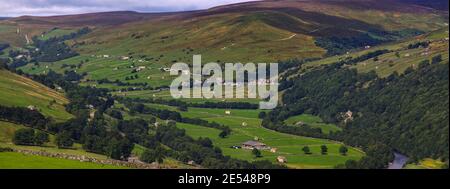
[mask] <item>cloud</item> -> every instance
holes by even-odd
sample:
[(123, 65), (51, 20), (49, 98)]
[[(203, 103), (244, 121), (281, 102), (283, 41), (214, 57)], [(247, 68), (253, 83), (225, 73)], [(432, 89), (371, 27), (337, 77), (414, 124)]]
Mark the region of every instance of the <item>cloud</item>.
[(157, 12), (180, 11), (205, 9), (221, 5), (250, 1), (253, 0), (173, 0), (0, 0), (0, 17), (12, 17), (26, 15), (44, 16), (53, 15), (57, 15), (74, 14), (94, 12), (129, 10), (144, 12)]

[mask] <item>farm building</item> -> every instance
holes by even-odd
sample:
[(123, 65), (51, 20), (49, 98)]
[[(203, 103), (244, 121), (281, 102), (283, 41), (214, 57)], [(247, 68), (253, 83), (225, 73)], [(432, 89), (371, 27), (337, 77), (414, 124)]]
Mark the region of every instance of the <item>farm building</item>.
[(247, 149), (256, 149), (260, 150), (269, 149), (271, 148), (269, 147), (265, 144), (260, 142), (254, 141), (249, 141), (242, 143), (242, 148)]
[(277, 162), (282, 163), (286, 163), (287, 161), (286, 157), (282, 156), (278, 156), (277, 158)]

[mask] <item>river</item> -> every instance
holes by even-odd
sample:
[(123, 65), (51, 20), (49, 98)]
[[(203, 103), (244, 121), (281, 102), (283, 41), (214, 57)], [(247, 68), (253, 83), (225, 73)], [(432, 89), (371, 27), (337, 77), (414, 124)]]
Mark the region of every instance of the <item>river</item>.
[(402, 169), (405, 165), (407, 162), (409, 158), (406, 156), (402, 154), (395, 152), (394, 153), (394, 161), (390, 163), (389, 164), (388, 169)]

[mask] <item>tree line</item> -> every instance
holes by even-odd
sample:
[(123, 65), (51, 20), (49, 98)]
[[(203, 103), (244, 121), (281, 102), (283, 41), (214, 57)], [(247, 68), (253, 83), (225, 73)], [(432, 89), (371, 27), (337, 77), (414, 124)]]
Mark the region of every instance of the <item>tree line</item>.
[[(417, 69), (409, 68), (402, 74), (395, 73), (386, 78), (378, 78), (375, 72), (360, 74), (356, 70), (341, 67), (346, 62), (340, 62), (308, 72), (290, 81), (292, 86), (284, 92), (283, 99), (284, 105), (267, 114), (263, 122), (264, 127), (284, 132), (309, 136), (321, 136), (332, 139), (342, 141), (350, 145), (363, 148), (365, 152), (372, 151), (358, 165), (362, 168), (384, 168), (393, 157), (391, 151), (396, 150), (410, 157), (411, 161), (417, 161), (424, 158), (430, 157), (448, 162), (449, 149), (448, 138), (448, 123), (449, 119), (448, 112), (449, 105), (448, 96), (448, 77), (449, 73), (448, 64), (441, 64), (442, 59), (439, 55), (432, 58), (432, 61), (424, 61), (420, 63)], [(320, 134), (316, 131), (293, 129), (282, 122), (289, 117), (304, 113), (320, 116), (325, 122), (334, 123), (342, 127), (343, 131), (326, 135)], [(348, 111), (352, 112), (351, 118), (344, 114)]]

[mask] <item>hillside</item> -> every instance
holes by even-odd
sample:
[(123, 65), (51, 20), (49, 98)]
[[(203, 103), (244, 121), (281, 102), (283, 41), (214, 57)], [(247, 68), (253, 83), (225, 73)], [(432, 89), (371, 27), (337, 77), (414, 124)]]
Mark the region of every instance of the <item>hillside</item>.
[[(282, 1), (260, 1), (221, 6), (205, 10), (174, 13), (155, 13), (117, 12), (48, 17), (20, 17), (0, 22), (1, 41), (9, 42), (14, 46), (25, 43), (25, 34), (30, 38), (35, 35), (47, 40), (51, 36), (63, 35), (87, 26), (93, 31), (65, 42), (80, 55), (67, 59), (49, 63), (29, 64), (21, 69), (28, 73), (37, 74), (46, 73), (51, 70), (61, 73), (68, 71), (76, 71), (86, 74), (87, 85), (118, 89), (134, 87), (146, 88), (140, 84), (146, 83), (152, 87), (167, 86), (172, 80), (168, 73), (160, 70), (178, 61), (191, 63), (193, 54), (202, 54), (202, 62), (274, 62), (291, 59), (319, 58), (356, 51), (366, 46), (374, 46), (390, 43), (444, 27), (448, 21), (448, 12), (429, 8), (399, 1), (382, 3), (370, 0), (362, 1), (294, 1), (284, 0)], [(118, 87), (117, 81), (134, 84)], [(107, 84), (97, 81), (105, 79), (111, 80)], [(146, 67), (138, 72), (134, 71), (137, 67)], [(19, 34), (15, 33), (17, 28), (21, 30)]]
[[(448, 72), (449, 51), (448, 11), (435, 4), (412, 0), (267, 0), (220, 6), (205, 10), (169, 13), (141, 13), (129, 11), (43, 17), (25, 16), (0, 20), (0, 42), (6, 48), (0, 56), (2, 65), (30, 75), (47, 86), (60, 86), (59, 90), (53, 90), (27, 78), (5, 70), (0, 70), (0, 105), (6, 106), (32, 107), (57, 121), (47, 123), (38, 129), (57, 135), (63, 135), (76, 142), (72, 149), (60, 149), (51, 144), (45, 147), (14, 145), (10, 143), (13, 132), (22, 126), (0, 121), (0, 146), (29, 150), (43, 150), (124, 160), (138, 156), (147, 163), (158, 162), (164, 167), (209, 168), (338, 168), (385, 168), (393, 157), (392, 152), (399, 152), (411, 158), (410, 167), (434, 163), (448, 166)], [(173, 99), (166, 87), (174, 80), (167, 70), (175, 62), (191, 63), (193, 54), (201, 54), (203, 63), (212, 62), (278, 62), (282, 73), (280, 91), (282, 98), (278, 107), (271, 111), (262, 111), (253, 107), (260, 99)], [(254, 140), (263, 143), (274, 149), (262, 149), (259, 156), (240, 146), (245, 142)], [(23, 158), (27, 161), (32, 158), (10, 153), (4, 154), (5, 162)], [(286, 158), (287, 162), (277, 162), (279, 157)], [(307, 147), (311, 152), (301, 150)]]
[[(310, 69), (321, 65), (332, 64), (337, 62), (356, 58), (372, 52), (383, 50), (387, 50), (390, 51), (377, 56), (362, 61), (356, 62), (350, 67), (355, 68), (360, 72), (365, 73), (375, 71), (380, 77), (387, 77), (393, 73), (396, 72), (400, 74), (404, 72), (408, 67), (417, 67), (421, 61), (428, 60), (432, 57), (439, 55), (441, 55), (444, 63), (448, 63), (449, 51), (448, 52), (449, 44), (449, 32), (448, 28), (443, 28), (432, 32), (417, 36), (400, 41), (377, 46), (372, 48), (362, 50), (343, 55), (334, 56), (306, 63), (302, 67), (305, 69)], [(416, 43), (420, 45), (413, 47)]]
[[(386, 3), (368, 0), (364, 1), (292, 1), (288, 0), (280, 1), (269, 0), (216, 7), (207, 10), (176, 13), (155, 13), (117, 12), (48, 17), (21, 17), (8, 20), (0, 23), (8, 32), (3, 35), (9, 39), (0, 39), (15, 44), (23, 43), (26, 34), (30, 38), (55, 27), (66, 28), (77, 28), (87, 26), (97, 28), (95, 32), (73, 43), (78, 51), (84, 54), (107, 54), (119, 56), (128, 56), (130, 52), (135, 56), (145, 55), (149, 58), (154, 58), (149, 62), (168, 64), (175, 60), (190, 61), (190, 56), (183, 51), (193, 49), (191, 53), (204, 54), (206, 61), (249, 61), (250, 56), (255, 61), (274, 61), (297, 57), (302, 58), (323, 56), (325, 51), (323, 46), (316, 46), (315, 41), (319, 38), (327, 38), (331, 36), (364, 38), (365, 42), (371, 44), (367, 40), (380, 40), (386, 32), (394, 32), (392, 37), (401, 37), (406, 30), (429, 31), (444, 26), (449, 13), (398, 1)], [(21, 32), (13, 37), (17, 27)], [(158, 58), (161, 54), (166, 57)]]
[(58, 92), (32, 80), (22, 76), (17, 75), (5, 70), (0, 70), (0, 104), (3, 106), (33, 107), (46, 116), (48, 116), (58, 121), (64, 121), (74, 117), (66, 111), (64, 105), (70, 102), (65, 98), (63, 93)]
[[(382, 168), (385, 163), (376, 164), (377, 161), (388, 162), (391, 155), (380, 155), (388, 151), (397, 151), (408, 155), (411, 161), (417, 164), (439, 160), (437, 164), (445, 164), (440, 161), (448, 162), (448, 91), (449, 37), (448, 28), (444, 28), (426, 34), (348, 54), (308, 62), (289, 70), (284, 73), (288, 79), (282, 83), (283, 89), (283, 106), (274, 111), (270, 118), (266, 120), (265, 126), (283, 132), (296, 132), (288, 127), (294, 126), (290, 120), (303, 114), (312, 114), (320, 117), (327, 122), (339, 125), (344, 130), (330, 137), (350, 144), (362, 147), (368, 155), (361, 162), (359, 166), (367, 168)], [(315, 135), (318, 133), (311, 132), (307, 135)], [(428, 141), (422, 143), (416, 141)]]

